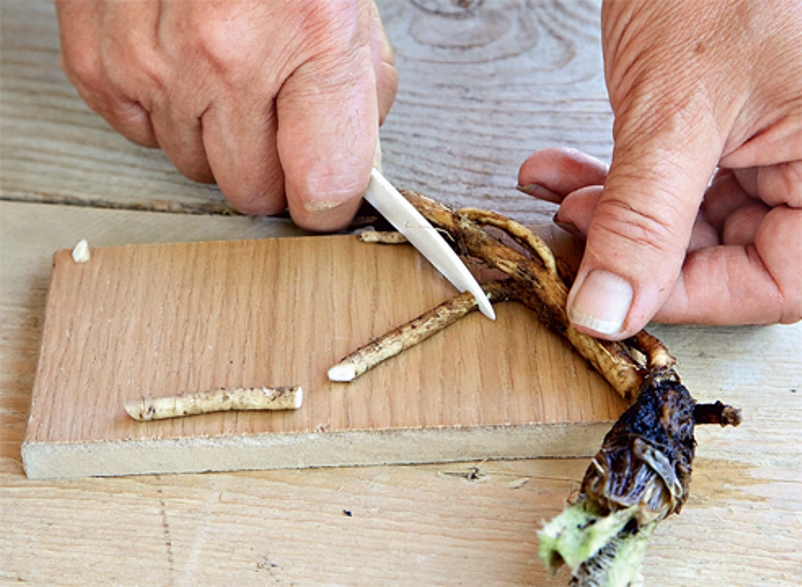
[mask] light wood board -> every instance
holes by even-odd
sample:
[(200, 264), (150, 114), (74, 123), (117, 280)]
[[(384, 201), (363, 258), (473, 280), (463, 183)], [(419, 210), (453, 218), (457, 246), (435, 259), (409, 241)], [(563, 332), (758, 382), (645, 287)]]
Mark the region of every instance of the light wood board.
[[(96, 248), (87, 264), (74, 263), (67, 249), (55, 254), (41, 354), (32, 396), (31, 413), (22, 453), (27, 474), (33, 478), (454, 461), (469, 459), (591, 455), (624, 405), (605, 382), (556, 335), (541, 326), (529, 310), (511, 303), (500, 306), (496, 323), (475, 314), (349, 384), (328, 382), (325, 371), (348, 352), (430, 308), (456, 293), (411, 246), (366, 245), (353, 236), (338, 236)], [(298, 384), (305, 389), (304, 407), (297, 411), (224, 413), (158, 422), (134, 422), (122, 409), (127, 400), (223, 387)]]

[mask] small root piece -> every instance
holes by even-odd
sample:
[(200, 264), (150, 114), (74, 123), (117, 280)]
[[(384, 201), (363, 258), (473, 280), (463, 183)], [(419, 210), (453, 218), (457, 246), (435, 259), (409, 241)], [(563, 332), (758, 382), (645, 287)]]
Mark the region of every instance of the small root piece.
[(361, 232), (357, 235), (360, 241), (364, 243), (387, 244), (402, 244), (407, 242), (406, 238), (401, 232), (385, 231), (366, 230)]
[[(464, 316), (478, 309), (475, 297), (469, 292), (464, 292), (414, 319), (392, 330), (349, 354), (328, 370), (328, 379), (337, 382), (350, 382), (382, 362), (419, 343), (454, 323)], [(482, 287), (491, 302), (497, 303), (507, 298), (504, 282), (491, 282)]]
[(72, 250), (71, 255), (74, 262), (78, 264), (86, 263), (90, 260), (91, 256), (90, 250), (86, 239), (82, 239), (78, 241)]
[(164, 419), (217, 412), (237, 410), (292, 410), (300, 408), (303, 400), (303, 392), (300, 386), (274, 387), (222, 388), (210, 391), (149, 399), (145, 398), (126, 402), (124, 406), (127, 413), (135, 420), (144, 421)]

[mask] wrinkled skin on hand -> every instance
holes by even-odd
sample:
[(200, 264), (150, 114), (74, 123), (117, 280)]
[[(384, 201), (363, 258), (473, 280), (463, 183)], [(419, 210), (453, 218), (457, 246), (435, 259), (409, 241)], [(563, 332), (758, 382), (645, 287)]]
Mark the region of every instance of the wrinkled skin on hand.
[(596, 269), (618, 275), (632, 286), (632, 303), (619, 332), (601, 334), (579, 324), (579, 330), (615, 339), (625, 338), (643, 327), (648, 320), (725, 325), (796, 322), (802, 318), (802, 49), (802, 1), (793, 0), (759, 3), (743, 0), (696, 0), (692, 1), (608, 0), (603, 5), (603, 43), (606, 79), (614, 116), (614, 151), (610, 169), (586, 155), (568, 149), (549, 149), (533, 154), (520, 168), (519, 183), (543, 186), (529, 191), (561, 205), (555, 220), (587, 240), (585, 254), (568, 306), (594, 303), (593, 292), (583, 290), (583, 281)]
[(398, 74), (373, 0), (213, 0), (56, 0), (64, 70), (87, 104), (130, 140), (146, 147), (159, 147), (182, 173), (195, 181), (216, 182), (233, 205), (245, 213), (272, 214), (288, 208), (297, 225), (313, 230), (336, 230), (346, 225), (354, 215), (369, 178), (380, 123), (393, 103)]

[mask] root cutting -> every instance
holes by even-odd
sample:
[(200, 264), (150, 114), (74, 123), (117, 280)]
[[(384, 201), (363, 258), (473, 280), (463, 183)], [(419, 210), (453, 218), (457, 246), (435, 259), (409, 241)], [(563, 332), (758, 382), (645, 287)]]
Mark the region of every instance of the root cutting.
[(124, 405), (126, 411), (133, 419), (141, 421), (156, 420), (235, 410), (289, 410), (301, 408), (303, 393), (301, 386), (289, 386), (287, 387), (258, 387), (224, 388), (196, 393), (128, 401)]

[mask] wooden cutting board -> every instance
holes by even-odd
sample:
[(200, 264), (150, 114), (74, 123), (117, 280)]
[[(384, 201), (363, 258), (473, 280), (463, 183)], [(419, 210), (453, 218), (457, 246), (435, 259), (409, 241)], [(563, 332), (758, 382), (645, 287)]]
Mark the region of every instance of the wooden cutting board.
[[(354, 235), (95, 248), (88, 263), (76, 264), (67, 250), (55, 253), (42, 345), (22, 455), (28, 477), (37, 478), (429, 462), (547, 456), (587, 456), (595, 453), (607, 428), (625, 407), (621, 399), (559, 337), (541, 326), (530, 310), (513, 303), (498, 305), (495, 323), (476, 313), (350, 383), (330, 383), (326, 375), (328, 368), (352, 350), (457, 293), (412, 247), (362, 244)], [(304, 405), (297, 411), (219, 413), (172, 420), (136, 422), (122, 408), (127, 400), (233, 386), (298, 385), (304, 387)]]

